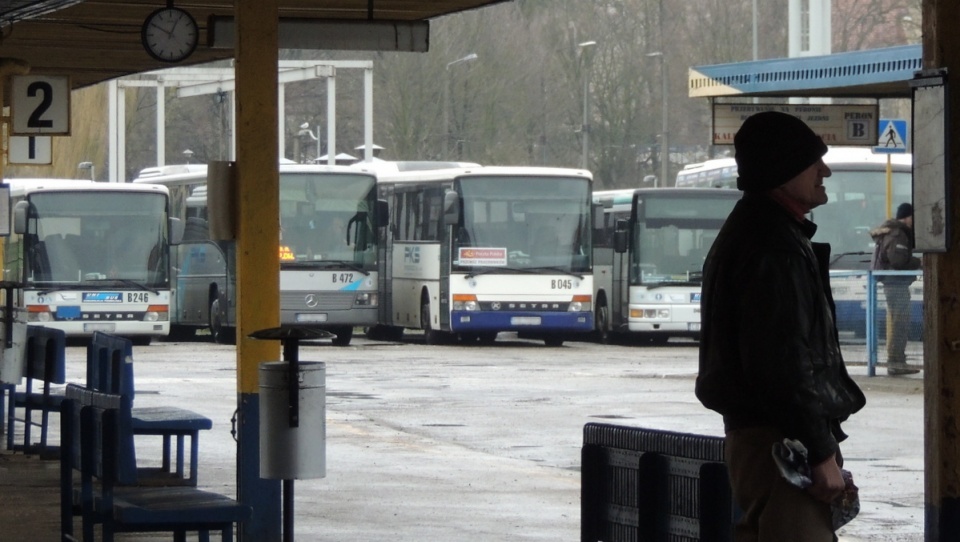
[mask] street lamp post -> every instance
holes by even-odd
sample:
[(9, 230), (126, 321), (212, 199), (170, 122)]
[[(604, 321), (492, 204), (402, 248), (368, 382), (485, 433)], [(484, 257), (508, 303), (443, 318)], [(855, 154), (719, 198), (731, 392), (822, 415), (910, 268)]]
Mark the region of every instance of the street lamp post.
[(450, 136), (449, 121), (451, 104), (450, 91), (451, 78), (449, 71), (451, 67), (457, 64), (474, 60), (478, 58), (478, 54), (472, 53), (446, 64), (446, 68), (447, 74), (445, 78), (444, 92), (443, 129), (443, 159), (449, 159), (449, 144)]
[(668, 128), (669, 124), (668, 111), (668, 83), (665, 59), (664, 55), (662, 51), (658, 51), (646, 54), (647, 57), (658, 57), (660, 62), (661, 92), (661, 106), (662, 104), (661, 119), (660, 162), (661, 170), (660, 175), (655, 186), (667, 186), (667, 181), (669, 174), (669, 141)]
[[(582, 169), (588, 169), (590, 124), (589, 121), (589, 102), (590, 94), (589, 90), (591, 66), (584, 61), (583, 90), (583, 114), (581, 131), (582, 141), (582, 156), (581, 165)], [(595, 46), (597, 42), (592, 40), (579, 43), (578, 46), (582, 52), (582, 59), (586, 54), (586, 48)]]

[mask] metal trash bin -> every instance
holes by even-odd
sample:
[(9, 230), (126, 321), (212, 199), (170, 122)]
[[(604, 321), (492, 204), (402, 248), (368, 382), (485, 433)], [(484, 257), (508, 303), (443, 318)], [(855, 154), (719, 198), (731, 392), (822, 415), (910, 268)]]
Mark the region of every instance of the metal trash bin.
[(260, 476), (265, 479), (278, 479), (285, 480), (323, 478), (326, 474), (325, 448), (326, 436), (325, 405), (325, 362), (299, 362), (297, 374), (299, 421), (294, 427), (290, 422), (290, 408), (289, 363), (285, 361), (261, 363), (259, 368), (260, 404)]

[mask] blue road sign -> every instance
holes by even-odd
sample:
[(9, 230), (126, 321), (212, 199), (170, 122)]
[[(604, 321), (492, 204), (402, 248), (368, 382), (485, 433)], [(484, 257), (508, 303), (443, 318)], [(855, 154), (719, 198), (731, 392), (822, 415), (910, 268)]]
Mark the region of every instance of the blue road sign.
[(873, 148), (873, 152), (882, 154), (901, 153), (907, 153), (907, 121), (903, 119), (880, 119), (879, 123), (878, 140), (878, 144)]

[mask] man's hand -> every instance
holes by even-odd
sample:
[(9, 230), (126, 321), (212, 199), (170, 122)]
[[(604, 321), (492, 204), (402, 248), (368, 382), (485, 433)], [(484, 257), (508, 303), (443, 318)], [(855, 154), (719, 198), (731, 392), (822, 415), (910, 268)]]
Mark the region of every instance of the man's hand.
[(834, 454), (822, 462), (812, 467), (812, 474), (813, 485), (806, 489), (816, 498), (824, 502), (831, 503), (842, 494), (845, 488), (845, 483), (842, 476), (840, 467)]

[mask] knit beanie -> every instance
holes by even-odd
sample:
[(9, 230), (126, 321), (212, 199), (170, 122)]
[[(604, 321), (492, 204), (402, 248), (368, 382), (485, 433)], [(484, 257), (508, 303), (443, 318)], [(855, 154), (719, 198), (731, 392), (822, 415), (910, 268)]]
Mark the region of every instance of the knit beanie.
[(791, 115), (774, 111), (766, 111), (748, 117), (734, 137), (735, 159), (738, 166), (738, 189), (745, 191), (763, 191), (775, 188), (785, 183), (819, 160), (828, 150), (823, 140), (810, 129), (803, 121)]
[(903, 203), (898, 206), (896, 213), (896, 219), (898, 220), (914, 216), (913, 215), (913, 206), (909, 203)]

